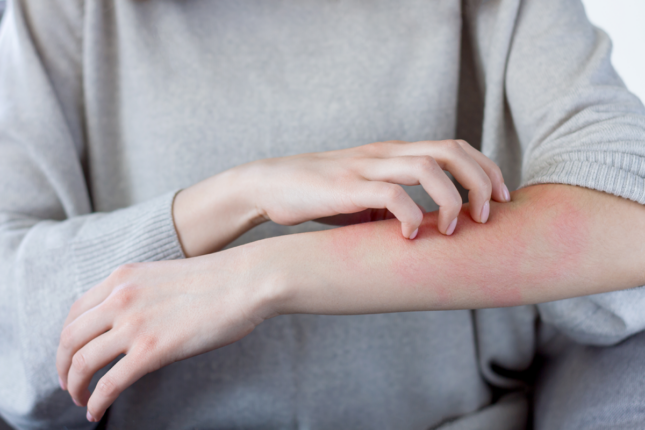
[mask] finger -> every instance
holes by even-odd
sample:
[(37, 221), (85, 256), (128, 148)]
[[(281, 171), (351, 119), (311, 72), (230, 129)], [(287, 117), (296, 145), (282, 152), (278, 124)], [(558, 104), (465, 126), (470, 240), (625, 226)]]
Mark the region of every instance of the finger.
[(391, 183), (372, 181), (363, 181), (357, 192), (352, 194), (350, 197), (354, 205), (360, 207), (376, 209), (387, 209), (401, 222), (403, 237), (410, 238), (420, 225), (423, 218), (423, 213), (401, 186)]
[(404, 145), (391, 145), (391, 153), (397, 156), (419, 156), (428, 155), (434, 158), (441, 168), (450, 172), (463, 187), (469, 190), (470, 215), (476, 222), (483, 222), (487, 221), (490, 208), (489, 201), (491, 197), (492, 185), (490, 179), (479, 164), (454, 140), (445, 140), (443, 141), (427, 141), (415, 142)]
[(104, 309), (99, 307), (95, 307), (82, 314), (71, 323), (66, 326), (61, 333), (60, 341), (57, 352), (56, 363), (57, 370), (62, 386), (68, 388), (68, 373), (72, 363), (72, 359), (77, 351), (93, 339), (101, 335), (111, 329), (111, 319)]
[(438, 230), (444, 234), (452, 234), (462, 205), (461, 196), (453, 183), (434, 159), (429, 156), (406, 156), (383, 159), (366, 159), (358, 169), (359, 173), (369, 180), (396, 183), (404, 185), (416, 185), (421, 184), (426, 191), (439, 207), (439, 217)]
[(458, 138), (457, 141), (462, 147), (482, 168), (491, 180), (492, 186), (492, 195), (493, 199), (499, 202), (510, 202), (510, 194), (508, 189), (504, 182), (504, 180), (502, 172), (498, 165), (485, 155), (473, 147), (467, 142)]
[(73, 321), (86, 311), (93, 308), (105, 300), (111, 293), (115, 286), (125, 282), (131, 277), (134, 270), (135, 264), (125, 264), (120, 266), (111, 273), (109, 277), (83, 294), (72, 306), (64, 324), (64, 327)]
[(124, 353), (127, 345), (123, 334), (116, 331), (108, 331), (108, 332), (95, 338), (81, 348), (74, 354), (69, 372), (67, 381), (69, 394), (77, 405), (82, 406), (86, 406), (90, 396), (88, 387), (94, 374), (104, 367), (121, 354)]
[(91, 395), (87, 404), (88, 420), (95, 422), (100, 420), (107, 409), (118, 397), (123, 391), (150, 371), (154, 370), (150, 364), (150, 359), (147, 357), (148, 353), (141, 353), (135, 350), (124, 357), (120, 360), (99, 380), (95, 389)]

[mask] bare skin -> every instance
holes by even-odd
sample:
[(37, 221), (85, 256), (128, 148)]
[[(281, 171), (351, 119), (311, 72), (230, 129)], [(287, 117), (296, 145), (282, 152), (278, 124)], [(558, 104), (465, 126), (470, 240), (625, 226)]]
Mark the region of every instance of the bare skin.
[[(173, 216), (178, 237), (186, 257), (196, 257), (218, 251), (246, 231), (263, 222), (270, 220), (283, 225), (293, 225), (312, 220), (339, 225), (350, 225), (374, 220), (397, 219), (398, 239), (409, 241), (417, 238), (424, 214), (400, 185), (421, 185), (439, 206), (434, 227), (438, 234), (450, 236), (455, 230), (462, 207), (461, 196), (444, 171), (450, 172), (469, 192), (468, 214), (471, 221), (483, 224), (489, 219), (491, 201), (510, 202), (510, 194), (497, 165), (463, 140), (413, 142), (393, 141), (379, 142), (348, 149), (256, 161), (213, 176), (178, 193), (173, 204)], [(149, 331), (146, 325), (155, 318), (147, 312), (171, 314), (181, 303), (176, 286), (188, 283), (200, 287), (196, 290), (184, 290), (183, 299), (188, 299), (193, 311), (189, 318), (203, 329), (210, 326), (202, 323), (216, 310), (220, 317), (217, 327), (210, 327), (221, 335), (208, 341), (210, 330), (200, 335), (190, 329), (176, 339), (174, 361), (226, 345), (246, 335), (259, 323), (274, 314), (266, 314), (265, 300), (260, 300), (256, 309), (247, 290), (227, 281), (219, 289), (210, 284), (214, 267), (208, 258), (195, 265), (183, 263), (164, 265), (170, 272), (160, 271), (161, 278), (140, 272), (141, 265), (122, 267), (100, 285), (89, 291), (73, 305), (64, 326), (57, 356), (57, 365), (62, 389), (68, 387), (73, 400), (79, 406), (88, 404), (89, 393), (86, 387), (97, 366), (104, 367), (118, 351), (127, 352), (130, 359), (139, 355), (153, 358), (159, 339), (141, 341), (136, 348), (125, 340)], [(225, 264), (235, 271), (219, 270), (219, 274), (252, 274), (256, 265), (242, 269), (248, 250), (253, 248), (248, 246), (235, 253), (226, 253), (232, 260)], [(149, 298), (143, 301), (135, 301), (137, 286), (150, 283), (157, 284), (156, 294), (166, 298), (174, 297), (174, 304)], [(256, 273), (246, 284), (258, 287), (254, 296), (261, 297), (273, 268), (267, 266), (265, 271)], [(123, 389), (105, 379), (100, 386), (105, 395), (98, 405), (110, 404)], [(88, 409), (88, 421), (99, 420), (107, 406)], [(207, 304), (200, 312), (196, 310), (193, 300)], [(169, 363), (166, 357), (155, 361), (157, 368)], [(220, 325), (223, 319), (231, 320), (231, 326), (225, 329)], [(187, 337), (195, 340), (190, 346), (182, 344)], [(221, 310), (209, 305), (217, 299)], [(127, 318), (124, 312), (126, 307), (132, 312)], [(167, 326), (163, 331), (170, 333), (173, 326)], [(155, 370), (144, 365), (146, 372)], [(171, 342), (172, 335), (162, 341)], [(188, 282), (191, 275), (199, 277)]]
[[(393, 220), (354, 225), (333, 230), (272, 238), (209, 255), (184, 260), (134, 264), (120, 269), (73, 304), (62, 334), (56, 361), (61, 382), (78, 404), (88, 407), (88, 419), (98, 420), (121, 392), (144, 375), (171, 363), (229, 344), (247, 335), (261, 322), (276, 315), (298, 313), (329, 314), (353, 314), (429, 310), (464, 309), (531, 304), (645, 285), (645, 272), (642, 268), (645, 257), (645, 208), (634, 202), (592, 190), (566, 185), (537, 185), (514, 192), (511, 204), (491, 204), (490, 221), (483, 225), (472, 221), (468, 204), (463, 206), (455, 233), (450, 237), (437, 232), (438, 212), (425, 214), (416, 240), (410, 241), (401, 236), (399, 221)], [(120, 354), (126, 354), (100, 381), (91, 395), (87, 388), (93, 374)]]
[(373, 218), (379, 213), (368, 210), (381, 210), (384, 219), (390, 214), (399, 219), (402, 236), (413, 239), (424, 213), (405, 192), (400, 185), (421, 185), (440, 207), (437, 229), (444, 234), (451, 235), (455, 227), (453, 223), (460, 211), (462, 202), (458, 191), (443, 170), (449, 171), (469, 192), (470, 213), (473, 220), (484, 223), (488, 219), (490, 200), (506, 202), (511, 198), (497, 165), (463, 140), (407, 142), (398, 141), (380, 142), (337, 151), (303, 154), (289, 157), (261, 160), (234, 168), (194, 185), (178, 194), (174, 206), (175, 225), (186, 256), (192, 257), (218, 251), (246, 231), (263, 222), (270, 220), (283, 225), (295, 225), (309, 220), (322, 219), (328, 223), (346, 225)]
[[(630, 230), (645, 227), (645, 208), (635, 203), (592, 190), (562, 185), (539, 185), (514, 192), (512, 204), (494, 204), (490, 221), (484, 225), (475, 225), (463, 212), (457, 229), (451, 238), (435, 233), (436, 213), (426, 214), (417, 241), (398, 240), (389, 221), (367, 225), (350, 226), (337, 230), (293, 237), (287, 244), (301, 250), (301, 257), (291, 262), (288, 279), (300, 279), (300, 284), (287, 290), (297, 292), (283, 299), (281, 312), (296, 313), (350, 314), (401, 311), (482, 308), (531, 304), (637, 286), (645, 283), (645, 270), (641, 269), (645, 249)], [(326, 250), (314, 255), (307, 254), (315, 241)], [(613, 216), (616, 222), (607, 223)]]

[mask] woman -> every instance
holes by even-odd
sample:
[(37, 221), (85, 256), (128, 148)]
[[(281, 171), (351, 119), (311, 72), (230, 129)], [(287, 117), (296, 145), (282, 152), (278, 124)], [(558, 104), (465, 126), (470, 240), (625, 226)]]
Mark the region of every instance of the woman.
[[(645, 300), (640, 289), (547, 304), (543, 302), (642, 286), (642, 244), (645, 109), (626, 89), (609, 64), (609, 40), (589, 24), (578, 1), (424, 2), (187, 2), (126, 0), (114, 2), (12, 2), (0, 35), (0, 92), (8, 104), (0, 114), (2, 202), (3, 343), (3, 378), (20, 392), (1, 396), (0, 411), (16, 427), (76, 426), (100, 420), (111, 404), (107, 428), (421, 428), (460, 425), (464, 428), (517, 428), (526, 422), (525, 374), (536, 352), (537, 322), (586, 344), (612, 344), (644, 328), (645, 320), (630, 309)], [(469, 202), (462, 207), (458, 191), (441, 170), (446, 168), (469, 192)], [(317, 220), (358, 225), (314, 232), (320, 226), (303, 221)], [(416, 185), (412, 200), (399, 185)], [(396, 217), (376, 224), (359, 222)], [(551, 332), (539, 330), (545, 344)]]

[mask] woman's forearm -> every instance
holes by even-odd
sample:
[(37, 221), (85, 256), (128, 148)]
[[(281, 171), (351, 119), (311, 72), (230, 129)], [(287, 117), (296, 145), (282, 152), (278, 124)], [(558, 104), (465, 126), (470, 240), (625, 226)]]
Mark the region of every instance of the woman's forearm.
[(275, 267), (273, 280), (279, 293), (276, 313), (350, 314), (426, 310), (459, 309), (509, 306), (543, 302), (645, 285), (645, 208), (636, 203), (596, 191), (565, 185), (538, 185), (514, 192), (512, 204), (493, 204), (489, 223), (477, 224), (462, 210), (455, 235), (448, 237), (436, 232), (437, 213), (427, 213), (416, 241), (405, 240), (399, 233), (396, 220), (350, 226), (328, 231), (302, 234), (271, 239), (258, 243), (252, 248), (264, 255), (264, 267)]

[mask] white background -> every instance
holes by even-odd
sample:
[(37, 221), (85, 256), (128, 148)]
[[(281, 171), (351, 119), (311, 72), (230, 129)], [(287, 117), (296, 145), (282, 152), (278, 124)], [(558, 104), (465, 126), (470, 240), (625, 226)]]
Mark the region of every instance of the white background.
[(612, 62), (629, 89), (640, 97), (641, 101), (645, 102), (645, 0), (583, 0), (589, 18), (594, 24), (607, 32), (613, 41), (613, 47)]

